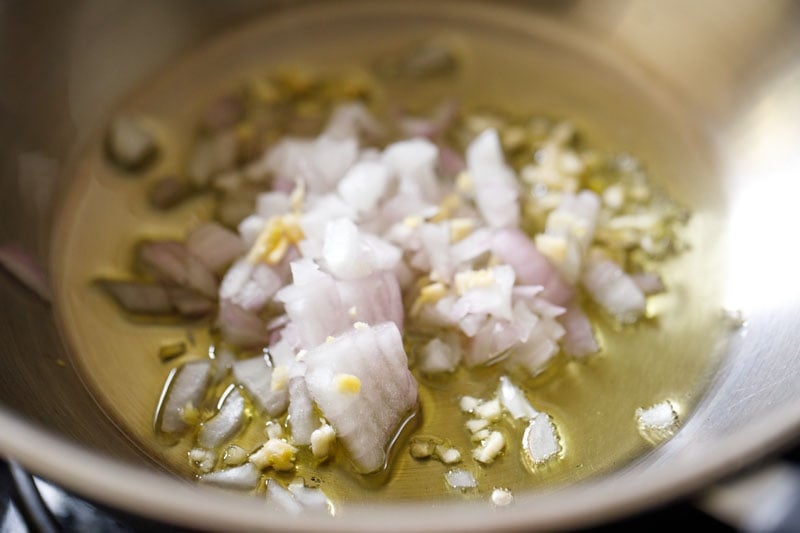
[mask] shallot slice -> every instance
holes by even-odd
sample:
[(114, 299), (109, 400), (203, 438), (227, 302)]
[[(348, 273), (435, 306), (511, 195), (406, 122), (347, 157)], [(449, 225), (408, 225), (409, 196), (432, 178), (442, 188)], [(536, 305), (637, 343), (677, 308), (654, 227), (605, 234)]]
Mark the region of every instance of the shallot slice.
[(178, 433), (184, 431), (188, 426), (186, 419), (186, 409), (197, 409), (204, 396), (206, 387), (210, 376), (211, 362), (207, 360), (200, 360), (184, 364), (171, 375), (172, 379), (168, 381), (166, 393), (161, 405), (160, 414), (160, 430), (165, 433)]
[(492, 228), (509, 227), (516, 227), (519, 223), (520, 209), (518, 200), (519, 194), (519, 186), (513, 171), (505, 162), (497, 131), (493, 129), (488, 129), (482, 133), (468, 146), (466, 154), (467, 166), (474, 185), (475, 200), (479, 210), (484, 219)]
[(594, 335), (590, 321), (586, 315), (577, 303), (573, 302), (566, 309), (565, 313), (559, 317), (559, 321), (564, 328), (565, 332), (561, 342), (565, 353), (570, 356), (579, 358), (584, 357), (599, 351), (599, 347)]
[(220, 402), (219, 410), (216, 415), (201, 425), (198, 435), (198, 442), (203, 448), (213, 449), (218, 447), (236, 435), (242, 428), (246, 420), (245, 401), (238, 389), (231, 388), (223, 396)]
[(343, 444), (358, 471), (364, 473), (374, 472), (384, 468), (386, 461), (386, 448), (402, 422), (417, 405), (417, 384), (407, 367), (407, 359), (399, 330), (393, 322), (354, 329), (309, 351), (304, 360), (308, 366), (306, 381), (311, 395)]
[(635, 322), (644, 313), (646, 302), (644, 294), (631, 277), (624, 272), (619, 266), (599, 251), (589, 256), (581, 281), (583, 285), (595, 301), (606, 311), (623, 323)]
[(199, 477), (200, 481), (225, 488), (243, 490), (255, 489), (260, 479), (261, 474), (253, 464), (248, 462), (242, 465), (205, 474)]
[[(288, 389), (285, 383), (275, 383), (273, 389), (273, 374), (276, 369), (269, 365), (263, 356), (238, 361), (233, 364), (233, 373), (235, 380), (245, 388), (251, 398), (258, 407), (266, 412), (270, 417), (278, 417), (286, 410), (288, 403)], [(287, 371), (283, 365), (280, 371)]]

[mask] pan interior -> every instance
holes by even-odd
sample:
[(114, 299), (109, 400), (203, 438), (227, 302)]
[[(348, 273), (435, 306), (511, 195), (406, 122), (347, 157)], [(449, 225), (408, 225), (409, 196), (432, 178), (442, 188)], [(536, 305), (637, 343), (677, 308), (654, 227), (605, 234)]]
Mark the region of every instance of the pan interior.
[[(119, 111), (153, 118), (164, 153), (156, 168), (135, 180), (118, 174), (105, 162), (100, 129), (74, 166), (74, 181), (64, 200), (53, 250), (53, 269), (59, 319), (71, 349), (71, 360), (104, 411), (145, 454), (174, 473), (189, 474), (186, 445), (165, 447), (153, 437), (153, 417), (161, 388), (171, 368), (156, 356), (164, 340), (186, 340), (188, 327), (130, 323), (89, 281), (99, 276), (124, 276), (130, 271), (132, 245), (141, 238), (181, 238), (188, 229), (211, 216), (213, 205), (201, 198), (168, 213), (153, 213), (146, 201), (147, 184), (180, 166), (199, 109), (211, 97), (238, 80), (290, 64), (303, 64), (322, 71), (340, 71), (370, 65), (375, 59), (433, 35), (450, 39), (463, 49), (464, 64), (455, 79), (389, 85), (388, 97), (415, 104), (455, 97), (466, 104), (570, 118), (594, 146), (638, 156), (657, 183), (693, 214), (683, 234), (691, 249), (666, 264), (662, 273), (669, 291), (648, 303), (659, 319), (628, 332), (601, 321), (598, 333), (605, 350), (584, 364), (572, 364), (537, 385), (529, 394), (536, 406), (552, 414), (564, 440), (565, 458), (533, 475), (518, 466), (517, 447), (477, 478), (487, 480), (478, 496), (500, 484), (515, 492), (571, 483), (620, 468), (652, 449), (638, 434), (633, 411), (669, 398), (677, 407), (681, 418), (687, 421), (717, 367), (721, 336), (723, 227), (722, 194), (711, 150), (696, 116), (666, 96), (656, 82), (643, 77), (625, 58), (607, 54), (545, 23), (522, 29), (465, 6), (459, 13), (430, 9), (412, 14), (399, 3), (380, 7), (343, 9), (324, 17), (310, 12), (287, 19), (265, 19), (226, 34), (144, 84), (119, 106)], [(400, 453), (386, 483), (368, 486), (336, 463), (316, 473), (334, 501), (416, 500), (445, 495), (444, 464), (415, 462), (407, 453)], [(424, 413), (422, 433), (463, 434), (462, 417), (444, 406)], [(194, 354), (203, 355), (210, 342), (204, 328), (190, 326)], [(474, 383), (478, 397), (494, 389), (494, 383)], [(436, 404), (436, 390), (424, 391)], [(418, 483), (429, 477), (437, 483)]]

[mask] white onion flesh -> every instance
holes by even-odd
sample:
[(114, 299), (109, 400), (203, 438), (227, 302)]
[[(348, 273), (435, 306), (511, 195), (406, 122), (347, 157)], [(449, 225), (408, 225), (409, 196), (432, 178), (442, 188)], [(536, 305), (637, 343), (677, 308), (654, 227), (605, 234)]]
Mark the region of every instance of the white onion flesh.
[(632, 323), (644, 314), (646, 302), (645, 295), (632, 278), (628, 275), (615, 263), (601, 254), (590, 254), (581, 281), (586, 290), (602, 308), (622, 323)]
[[(413, 410), (417, 401), (417, 383), (409, 371), (407, 359), (398, 327), (391, 322), (350, 331), (330, 342), (324, 343), (308, 352), (304, 360), (307, 365), (306, 382), (313, 398), (343, 444), (358, 471), (365, 473), (377, 471), (384, 467), (386, 460), (386, 448), (402, 421)], [(341, 375), (352, 376), (361, 384), (358, 392), (340, 391), (336, 385), (336, 378)]]
[(246, 463), (242, 465), (201, 475), (199, 478), (202, 482), (225, 488), (241, 490), (248, 490), (255, 489), (262, 475), (252, 463)]
[(273, 368), (269, 365), (263, 356), (238, 361), (233, 364), (233, 375), (237, 383), (243, 386), (254, 403), (271, 417), (277, 417), (285, 413), (288, 403), (288, 389), (272, 390), (272, 380)]
[(197, 441), (203, 448), (213, 449), (218, 447), (232, 438), (242, 429), (246, 419), (244, 396), (234, 387), (225, 397), (216, 415), (201, 425)]
[(201, 360), (183, 364), (176, 372), (170, 383), (161, 407), (161, 413), (160, 430), (165, 433), (179, 433), (187, 428), (187, 424), (184, 419), (183, 414), (188, 405), (197, 409), (205, 393), (211, 367), (211, 362), (207, 360)]

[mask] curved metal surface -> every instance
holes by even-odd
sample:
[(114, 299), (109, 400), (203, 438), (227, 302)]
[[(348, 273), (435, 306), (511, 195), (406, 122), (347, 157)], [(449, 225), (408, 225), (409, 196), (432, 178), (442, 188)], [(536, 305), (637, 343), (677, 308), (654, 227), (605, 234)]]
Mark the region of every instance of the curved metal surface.
[[(260, 502), (190, 485), (158, 472), (99, 410), (71, 367), (59, 365), (61, 345), (47, 306), (18, 288), (5, 274), (0, 279), (0, 387), (0, 450), (38, 474), (106, 504), (191, 527), (226, 529), (429, 530), (568, 527), (605, 520), (694, 491), (797, 438), (800, 427), (800, 346), (796, 327), (800, 322), (800, 285), (796, 281), (799, 260), (790, 234), (800, 186), (795, 176), (800, 162), (800, 8), (795, 2), (714, 2), (577, 1), (478, 5), (470, 13), (535, 31), (546, 27), (581, 35), (661, 87), (708, 141), (718, 168), (715, 178), (724, 181), (724, 224), (719, 233), (726, 253), (719, 271), (724, 280), (726, 307), (743, 311), (747, 326), (735, 335), (699, 407), (674, 439), (645, 457), (608, 476), (549, 493), (520, 495), (515, 506), (498, 513), (472, 504), (354, 506), (334, 520), (265, 518)], [(68, 6), (11, 2), (0, 5), (0, 70), (15, 73), (0, 84), (0, 165), (0, 242), (14, 241), (46, 260), (50, 199), (63, 187), (65, 162), (125, 91), (155, 69), (164, 67), (187, 48), (227, 26), (261, 12), (262, 6), (244, 2), (198, 10), (193, 2), (85, 2)], [(414, 3), (399, 7), (435, 14), (457, 9), (460, 3)], [(272, 15), (292, 17), (292, 9), (281, 3)], [(329, 6), (321, 15), (335, 18), (337, 11)]]

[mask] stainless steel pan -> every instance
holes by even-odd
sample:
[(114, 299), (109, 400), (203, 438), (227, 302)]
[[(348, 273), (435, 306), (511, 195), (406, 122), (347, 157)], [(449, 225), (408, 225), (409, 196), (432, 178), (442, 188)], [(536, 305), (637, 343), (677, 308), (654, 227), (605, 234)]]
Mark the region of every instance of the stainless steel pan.
[[(260, 16), (295, 22), (309, 17), (345, 25), (350, 12), (379, 24), (468, 22), (503, 24), (541, 43), (567, 35), (583, 41), (658, 90), (687, 144), (697, 149), (678, 154), (655, 120), (639, 118), (633, 136), (647, 154), (708, 161), (708, 174), (678, 185), (702, 197), (718, 221), (719, 264), (713, 281), (722, 287), (726, 307), (742, 311), (747, 326), (735, 333), (701, 403), (675, 438), (641, 459), (609, 475), (547, 493), (519, 494), (516, 505), (500, 513), (472, 504), (390, 504), (349, 508), (334, 520), (266, 515), (259, 501), (193, 486), (169, 476), (148, 463), (98, 407), (67, 360), (48, 305), (5, 273), (0, 280), (0, 452), (45, 477), (99, 502), (188, 527), (225, 529), (430, 530), (569, 527), (613, 518), (696, 491), (800, 437), (800, 260), (794, 232), (800, 185), (800, 7), (793, 1), (648, 1), (324, 3), (296, 2), (126, 2), (122, 1), (18, 2), (11, 0), (0, 4), (0, 243), (15, 242), (47, 266), (54, 207), (68, 182), (67, 163), (125, 93), (189, 49), (225, 29)], [(597, 108), (619, 111), (630, 103), (608, 92)], [(576, 84), (577, 99), (587, 97)]]

